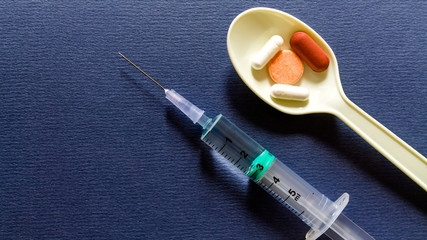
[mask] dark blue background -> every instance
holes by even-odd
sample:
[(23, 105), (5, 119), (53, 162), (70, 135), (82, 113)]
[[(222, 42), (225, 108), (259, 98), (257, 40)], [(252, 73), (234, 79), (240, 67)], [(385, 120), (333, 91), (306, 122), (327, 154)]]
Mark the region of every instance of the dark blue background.
[(167, 87), (174, 89), (205, 110), (211, 117), (221, 112), (324, 194), (335, 201), (344, 191), (350, 193), (350, 201), (344, 213), (378, 239), (427, 239), (427, 194), (348, 127), (335, 117), (327, 114), (292, 116), (276, 111), (256, 97), (238, 77), (228, 57), (226, 46), (226, 35), (230, 22), (241, 12), (252, 7), (262, 6), (276, 8), (296, 16), (316, 30), (330, 45), (338, 59), (343, 88), (351, 100), (421, 153), (427, 155), (426, 58), (427, 7), (424, 1), (232, 1), (162, 1), (88, 1), (77, 3), (66, 1), (0, 1), (0, 239), (303, 239), (309, 228), (261, 189), (215, 155), (199, 140), (200, 130), (165, 100), (163, 92), (117, 55), (119, 50)]

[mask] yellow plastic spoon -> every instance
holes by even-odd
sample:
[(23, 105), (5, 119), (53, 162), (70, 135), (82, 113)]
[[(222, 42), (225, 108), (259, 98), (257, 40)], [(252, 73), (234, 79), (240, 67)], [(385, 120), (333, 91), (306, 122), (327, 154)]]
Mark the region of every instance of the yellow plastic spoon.
[[(295, 115), (313, 113), (329, 113), (338, 117), (420, 186), (427, 191), (427, 159), (422, 155), (377, 121), (366, 113), (347, 98), (342, 88), (340, 80), (337, 61), (333, 52), (326, 42), (310, 27), (298, 19), (284, 12), (268, 8), (252, 8), (238, 15), (230, 25), (227, 38), (227, 47), (230, 59), (236, 71), (247, 86), (259, 97), (265, 102), (280, 111)], [(251, 59), (272, 35), (281, 35), (285, 41), (284, 48), (290, 49), (289, 40), (293, 33), (298, 31), (304, 31), (312, 37), (329, 56), (330, 62), (328, 69), (320, 73), (316, 73), (307, 67), (301, 79), (298, 84), (310, 90), (310, 96), (306, 102), (275, 99), (270, 96), (270, 88), (274, 83), (270, 78), (268, 72), (265, 68), (261, 70), (255, 70), (251, 68)]]

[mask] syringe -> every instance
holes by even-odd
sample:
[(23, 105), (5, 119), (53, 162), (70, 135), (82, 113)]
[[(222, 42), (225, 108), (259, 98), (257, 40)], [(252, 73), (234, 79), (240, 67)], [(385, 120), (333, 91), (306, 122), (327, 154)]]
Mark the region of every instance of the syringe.
[(306, 234), (306, 239), (316, 239), (324, 233), (332, 239), (375, 239), (367, 233), (343, 214), (341, 213), (349, 201), (349, 196), (346, 192), (334, 202), (327, 198), (270, 153), (236, 126), (220, 114), (212, 119), (205, 115), (203, 111), (173, 90), (167, 89), (162, 86), (146, 73), (119, 52), (120, 56), (126, 60), (165, 91), (166, 98), (191, 119), (194, 124), (199, 124), (203, 129), (201, 140), (224, 157), (277, 200), (296, 215), (312, 229)]

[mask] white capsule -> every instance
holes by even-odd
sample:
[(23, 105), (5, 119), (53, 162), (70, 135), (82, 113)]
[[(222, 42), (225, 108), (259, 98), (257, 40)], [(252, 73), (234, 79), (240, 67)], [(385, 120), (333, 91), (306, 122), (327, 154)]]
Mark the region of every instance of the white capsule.
[(271, 91), (270, 93), (272, 97), (280, 99), (303, 101), (307, 100), (309, 96), (309, 90), (303, 87), (289, 85), (281, 84), (275, 84), (271, 87)]
[(278, 35), (274, 35), (269, 39), (257, 54), (253, 57), (251, 66), (256, 70), (259, 70), (263, 68), (274, 56), (281, 48), (282, 44), (283, 45), (284, 41), (282, 37)]

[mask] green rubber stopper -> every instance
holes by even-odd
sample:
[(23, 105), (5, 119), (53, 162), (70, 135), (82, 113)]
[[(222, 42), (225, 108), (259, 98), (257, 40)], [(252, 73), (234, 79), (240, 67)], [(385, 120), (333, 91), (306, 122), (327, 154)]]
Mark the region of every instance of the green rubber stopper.
[(258, 156), (252, 163), (249, 169), (251, 169), (245, 174), (254, 181), (258, 181), (261, 177), (268, 169), (272, 163), (275, 157), (266, 150)]

